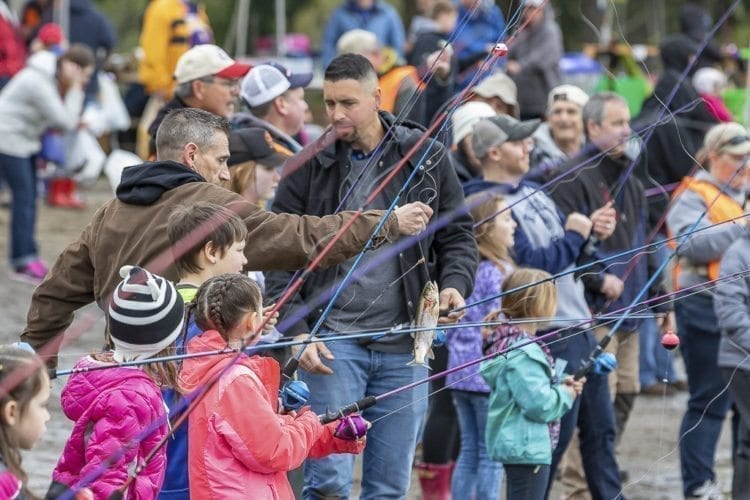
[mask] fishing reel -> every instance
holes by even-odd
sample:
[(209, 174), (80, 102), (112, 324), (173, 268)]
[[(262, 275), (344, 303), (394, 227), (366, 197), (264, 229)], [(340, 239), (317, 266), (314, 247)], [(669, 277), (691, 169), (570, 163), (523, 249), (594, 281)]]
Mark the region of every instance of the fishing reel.
[(306, 405), (310, 395), (310, 391), (308, 385), (304, 382), (300, 380), (288, 380), (282, 387), (279, 392), (281, 404), (285, 411), (296, 411)]
[(609, 352), (603, 352), (593, 360), (592, 367), (592, 372), (598, 375), (607, 375), (616, 369), (618, 365), (615, 355)]
[(334, 436), (340, 439), (350, 441), (354, 441), (363, 437), (367, 434), (368, 426), (366, 420), (358, 413), (354, 413), (340, 419), (334, 432)]
[(447, 335), (444, 329), (436, 329), (432, 344), (433, 347), (440, 347), (444, 345), (447, 340)]

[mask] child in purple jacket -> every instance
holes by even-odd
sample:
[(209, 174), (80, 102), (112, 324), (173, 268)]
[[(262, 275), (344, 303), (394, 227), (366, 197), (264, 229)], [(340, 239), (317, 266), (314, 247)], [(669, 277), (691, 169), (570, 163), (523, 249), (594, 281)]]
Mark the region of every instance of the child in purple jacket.
[[(479, 372), (479, 365), (475, 364), (447, 376), (446, 383), (452, 390), (452, 399), (458, 415), (461, 440), (459, 453), (452, 479), (451, 490), (454, 498), (495, 498), (498, 494), (502, 477), (502, 464), (493, 461), (488, 457), (485, 447), (485, 431), (487, 416), (489, 389)], [(471, 304), (499, 293), (504, 277), (512, 271), (514, 266), (509, 253), (514, 244), (514, 233), (516, 224), (502, 196), (486, 191), (467, 197), (466, 202), (476, 226), (474, 230), (479, 250), (480, 262), (477, 270), (473, 294), (465, 302)], [(448, 336), (447, 345), (449, 352), (448, 369), (482, 357), (482, 337), (478, 326), (457, 329)], [(490, 312), (500, 309), (500, 299), (468, 308), (462, 321), (466, 323), (482, 322)]]

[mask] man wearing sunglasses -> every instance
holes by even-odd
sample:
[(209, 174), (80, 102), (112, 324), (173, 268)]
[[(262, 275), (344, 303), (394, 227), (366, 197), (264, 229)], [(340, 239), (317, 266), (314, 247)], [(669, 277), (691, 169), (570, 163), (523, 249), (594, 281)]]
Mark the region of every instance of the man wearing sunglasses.
[(241, 78), (250, 71), (251, 65), (234, 61), (223, 49), (215, 45), (205, 44), (193, 47), (180, 57), (177, 63), (174, 75), (176, 86), (173, 98), (162, 107), (149, 128), (150, 142), (149, 151), (150, 155), (155, 154), (154, 140), (157, 129), (168, 112), (172, 110), (190, 107), (204, 110), (228, 119), (233, 115), (240, 90)]

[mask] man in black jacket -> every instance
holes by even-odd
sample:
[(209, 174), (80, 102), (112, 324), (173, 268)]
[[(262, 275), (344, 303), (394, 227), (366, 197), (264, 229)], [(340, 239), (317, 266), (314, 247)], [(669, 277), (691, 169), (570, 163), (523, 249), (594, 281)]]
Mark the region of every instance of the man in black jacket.
[[(332, 127), (325, 133), (334, 135), (328, 146), (313, 154), (298, 168), (286, 167), (286, 176), (279, 185), (272, 209), (278, 212), (321, 215), (362, 206), (388, 174), (396, 174), (369, 206), (387, 208), (403, 186), (407, 186), (399, 202), (423, 202), (426, 214), (423, 230), (432, 216), (448, 224), (434, 232), (428, 230), (417, 244), (396, 251), (391, 244), (365, 254), (358, 279), (349, 281), (322, 323), (326, 331), (342, 333), (356, 329), (374, 330), (407, 323), (418, 318), (420, 294), (427, 280), (437, 280), (442, 311), (460, 307), (472, 289), (477, 257), (471, 219), (461, 210), (464, 199), (448, 154), (438, 142), (427, 139), (397, 173), (393, 171), (425, 131), (410, 125), (396, 125), (394, 116), (378, 111), (380, 94), (377, 76), (370, 62), (360, 55), (344, 54), (333, 60), (326, 70), (323, 90), (326, 108)], [(341, 340), (327, 346), (321, 343), (309, 345), (300, 358), (301, 378), (310, 386), (312, 407), (315, 412), (340, 406), (370, 395), (378, 395), (427, 376), (424, 366), (410, 366), (413, 339), (406, 335), (393, 335), (366, 342)], [(368, 445), (364, 453), (363, 498), (400, 498), (406, 496), (417, 435), (426, 407), (426, 386), (383, 400), (363, 414), (371, 422), (387, 416), (368, 432)], [(300, 308), (314, 304), (318, 295), (336, 284), (355, 265), (350, 261), (312, 275), (306, 281), (296, 301), (283, 310), (280, 330), (287, 336), (305, 336), (323, 313), (319, 308), (303, 318)], [(321, 497), (349, 498), (353, 458), (342, 455), (306, 461), (304, 498)], [(289, 274), (269, 273), (267, 283), (270, 297), (281, 292), (290, 279)], [(405, 182), (414, 169), (419, 169), (410, 183)], [(458, 314), (442, 320), (457, 321)]]

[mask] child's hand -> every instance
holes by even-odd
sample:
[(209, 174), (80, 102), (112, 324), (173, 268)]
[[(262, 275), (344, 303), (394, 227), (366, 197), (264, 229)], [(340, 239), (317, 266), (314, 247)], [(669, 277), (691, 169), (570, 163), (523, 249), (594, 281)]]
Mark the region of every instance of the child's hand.
[(272, 332), (276, 325), (278, 321), (279, 315), (278, 311), (272, 314), (271, 316), (270, 312), (276, 304), (271, 304), (263, 308), (263, 315), (267, 320), (262, 330), (262, 334), (267, 334)]
[(575, 380), (573, 376), (568, 376), (563, 380), (563, 384), (572, 391), (574, 398), (580, 395), (582, 391), (584, 383), (586, 382), (585, 376), (578, 380)]

